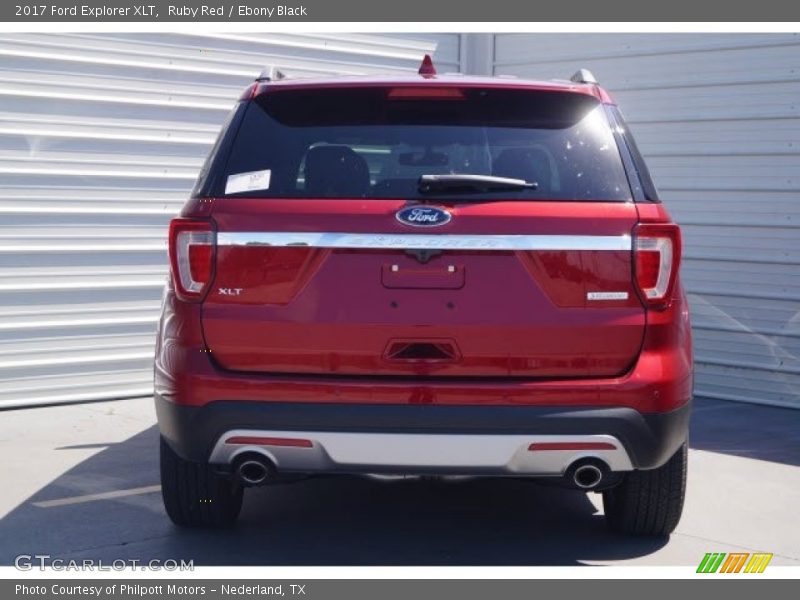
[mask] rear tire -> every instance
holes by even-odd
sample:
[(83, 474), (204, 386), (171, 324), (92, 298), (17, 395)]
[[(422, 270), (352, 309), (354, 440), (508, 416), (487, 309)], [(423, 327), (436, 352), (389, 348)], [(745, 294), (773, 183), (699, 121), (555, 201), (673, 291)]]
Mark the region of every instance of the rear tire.
[(672, 533), (680, 520), (685, 496), (687, 465), (687, 446), (685, 442), (666, 464), (656, 469), (630, 472), (618, 486), (603, 492), (603, 501), (607, 523), (613, 531), (627, 534), (660, 536)]
[(243, 497), (243, 488), (229, 478), (214, 471), (210, 465), (188, 461), (179, 457), (162, 437), (160, 444), (160, 464), (162, 495), (167, 514), (176, 525), (190, 527), (219, 527), (228, 526), (234, 523), (240, 513)]

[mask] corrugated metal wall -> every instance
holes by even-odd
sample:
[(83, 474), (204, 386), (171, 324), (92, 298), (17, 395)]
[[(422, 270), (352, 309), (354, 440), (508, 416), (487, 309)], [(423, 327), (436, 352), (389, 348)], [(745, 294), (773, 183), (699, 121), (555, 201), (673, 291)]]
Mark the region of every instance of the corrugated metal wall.
[(291, 75), (381, 72), (416, 69), (423, 53), (434, 53), (440, 71), (459, 71), (459, 37), (454, 34), (437, 35), (121, 34), (4, 34), (0, 39), (0, 408), (14, 406), (145, 395), (151, 393), (154, 332), (166, 270), (164, 234), (169, 218), (180, 208), (223, 119), (242, 89), (267, 63), (276, 64)]
[(660, 35), (511, 34), (495, 36), (495, 73), (541, 78), (568, 78), (578, 67), (589, 67), (618, 100), (645, 155), (664, 200), (674, 217), (683, 225), (686, 245), (683, 276), (690, 295), (696, 350), (696, 393), (708, 397), (800, 407), (800, 37), (796, 34), (742, 35), (682, 34)]

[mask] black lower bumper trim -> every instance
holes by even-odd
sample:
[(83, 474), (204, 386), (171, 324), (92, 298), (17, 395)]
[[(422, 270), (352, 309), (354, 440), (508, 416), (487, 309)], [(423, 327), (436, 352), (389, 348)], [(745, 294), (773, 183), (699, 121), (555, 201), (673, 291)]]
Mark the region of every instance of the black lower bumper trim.
[(644, 414), (630, 408), (579, 408), (528, 406), (378, 405), (311, 403), (288, 403), (233, 401), (219, 401), (200, 407), (177, 405), (156, 395), (155, 401), (160, 431), (172, 448), (185, 459), (200, 462), (207, 461), (214, 445), (221, 435), (233, 429), (247, 429), (403, 433), (515, 434), (613, 435), (623, 443), (636, 469), (650, 469), (658, 467), (667, 461), (687, 438), (691, 403), (669, 412)]

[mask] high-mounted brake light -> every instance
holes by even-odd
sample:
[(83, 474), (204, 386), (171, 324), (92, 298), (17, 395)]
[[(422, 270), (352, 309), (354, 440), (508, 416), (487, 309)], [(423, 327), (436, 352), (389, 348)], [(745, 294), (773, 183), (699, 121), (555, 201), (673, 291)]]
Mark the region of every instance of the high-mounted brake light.
[(664, 308), (669, 304), (679, 267), (681, 252), (681, 238), (679, 226), (672, 224), (639, 224), (634, 231), (635, 279), (641, 298), (651, 308)]
[(415, 87), (399, 87), (390, 89), (388, 93), (388, 99), (393, 100), (421, 100), (428, 99), (451, 100), (464, 100), (464, 94), (461, 89), (448, 87), (423, 87), (419, 86)]
[(215, 249), (215, 235), (211, 223), (207, 221), (176, 218), (170, 222), (169, 241), (169, 255), (174, 286), (179, 299), (190, 301), (201, 301), (205, 295), (212, 277)]

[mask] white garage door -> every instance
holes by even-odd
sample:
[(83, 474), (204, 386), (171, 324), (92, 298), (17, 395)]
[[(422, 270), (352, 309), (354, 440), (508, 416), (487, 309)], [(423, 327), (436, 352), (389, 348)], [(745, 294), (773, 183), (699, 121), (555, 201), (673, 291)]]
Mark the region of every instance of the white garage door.
[(153, 344), (160, 297), (166, 274), (164, 233), (167, 222), (185, 200), (196, 173), (227, 112), (246, 84), (269, 62), (291, 75), (382, 73), (416, 69), (424, 53), (433, 53), (440, 71), (459, 71), (459, 37), (455, 35), (355, 35), (7, 34), (0, 39), (0, 408), (17, 406), (144, 395), (151, 393)]
[(496, 35), (494, 72), (536, 78), (568, 78), (578, 67), (588, 67), (619, 102), (649, 164), (666, 205), (684, 229), (686, 247), (683, 276), (690, 295), (696, 350), (696, 394), (710, 397), (800, 407), (800, 38), (797, 34), (777, 35)]

